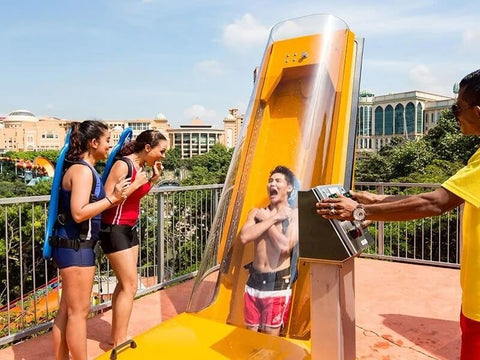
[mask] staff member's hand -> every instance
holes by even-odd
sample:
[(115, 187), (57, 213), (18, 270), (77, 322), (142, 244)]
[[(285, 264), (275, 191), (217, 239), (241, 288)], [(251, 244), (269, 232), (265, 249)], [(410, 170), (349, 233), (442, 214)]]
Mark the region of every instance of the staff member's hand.
[(360, 204), (350, 198), (340, 195), (339, 194), (337, 198), (330, 198), (324, 199), (320, 201), (316, 204), (317, 212), (321, 216), (326, 219), (347, 220), (354, 220), (353, 216), (353, 212), (355, 208)]
[(356, 191), (350, 190), (349, 192), (351, 196), (351, 198), (364, 205), (373, 204), (379, 201), (380, 199), (381, 198), (377, 195), (366, 191)]

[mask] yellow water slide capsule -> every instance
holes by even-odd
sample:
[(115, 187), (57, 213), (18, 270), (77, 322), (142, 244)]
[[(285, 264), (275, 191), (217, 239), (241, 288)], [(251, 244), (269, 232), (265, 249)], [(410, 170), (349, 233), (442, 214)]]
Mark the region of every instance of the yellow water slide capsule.
[[(257, 69), (252, 95), (229, 169), (219, 204), (186, 313), (177, 316), (134, 338), (137, 346), (118, 352), (118, 359), (311, 359), (310, 279), (309, 264), (298, 260), (296, 253), (298, 238), (298, 222), (296, 218), (296, 192), (324, 184), (342, 184), (347, 190), (352, 186), (356, 115), (363, 44), (340, 18), (330, 15), (319, 14), (283, 21), (272, 28), (261, 66)], [(266, 304), (270, 294), (282, 296), (287, 305), (275, 305), (268, 314), (256, 307), (254, 300)], [(259, 224), (266, 227), (255, 236), (253, 229)], [(288, 175), (277, 169), (287, 169), (293, 176)], [(99, 359), (108, 359), (109, 351)]]

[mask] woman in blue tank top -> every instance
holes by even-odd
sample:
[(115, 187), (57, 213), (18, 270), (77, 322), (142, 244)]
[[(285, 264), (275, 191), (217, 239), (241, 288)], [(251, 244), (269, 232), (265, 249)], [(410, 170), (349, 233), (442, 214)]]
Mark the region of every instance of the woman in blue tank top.
[(111, 193), (106, 196), (98, 174), (93, 167), (96, 161), (106, 159), (108, 154), (110, 136), (107, 125), (98, 121), (85, 121), (81, 123), (73, 123), (69, 151), (66, 157), (70, 165), (66, 170), (62, 178), (62, 187), (60, 201), (60, 215), (57, 222), (56, 231), (51, 241), (53, 259), (59, 268), (62, 284), (62, 292), (59, 309), (54, 322), (53, 331), (53, 339), (56, 359), (69, 359), (70, 354), (73, 359), (87, 360), (87, 329), (86, 322), (90, 307), (90, 298), (93, 282), (95, 267), (94, 245), (98, 238), (101, 212), (122, 200), (124, 193), (129, 185), (129, 180), (124, 178), (119, 180), (115, 185)]

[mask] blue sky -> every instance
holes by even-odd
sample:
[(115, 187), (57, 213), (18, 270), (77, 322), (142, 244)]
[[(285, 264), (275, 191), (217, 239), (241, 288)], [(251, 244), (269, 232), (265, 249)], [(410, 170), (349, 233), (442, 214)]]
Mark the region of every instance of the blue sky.
[(173, 126), (191, 122), (197, 116), (205, 122), (220, 127), (230, 108), (237, 108), (244, 114), (252, 91), (252, 71), (260, 64), (271, 27), (279, 21), (315, 13), (329, 13), (342, 18), (356, 35), (365, 39), (361, 88), (373, 91), (376, 95), (413, 90), (419, 90), (452, 96), (451, 87), (466, 74), (480, 67), (480, 29), (478, 25), (477, 4), (469, 0), (455, 2), (427, 0), (405, 1), (348, 1), (244, 0), (240, 1), (218, 0), (97, 0), (93, 1), (51, 0), (45, 1), (23, 0), (0, 0), (2, 11), (0, 37), (1, 50), (0, 63), (0, 115), (19, 109), (27, 109), (40, 116), (45, 115), (78, 120), (93, 118), (106, 120), (152, 118), (159, 113), (164, 114)]

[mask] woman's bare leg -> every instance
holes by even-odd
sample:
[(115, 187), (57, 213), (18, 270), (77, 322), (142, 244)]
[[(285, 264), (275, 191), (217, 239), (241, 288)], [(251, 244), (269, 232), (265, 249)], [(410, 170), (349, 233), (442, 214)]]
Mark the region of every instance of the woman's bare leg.
[(66, 340), (66, 331), (67, 313), (66, 304), (63, 296), (62, 296), (57, 314), (54, 321), (52, 333), (54, 348), (55, 360), (69, 360), (69, 352)]
[(118, 282), (112, 298), (112, 331), (111, 335), (114, 347), (127, 340), (127, 329), (133, 306), (134, 297), (136, 293), (138, 285), (137, 260), (138, 259), (138, 245), (131, 248), (106, 255), (115, 273)]
[(62, 278), (62, 292), (60, 319), (56, 319), (57, 327), (57, 333), (61, 336), (53, 335), (55, 340), (59, 345), (56, 350), (56, 354), (60, 356), (65, 356), (63, 344), (67, 343), (67, 357), (57, 357), (57, 359), (68, 359), (68, 349), (73, 360), (87, 360), (87, 318), (91, 304), (91, 293), (93, 282), (95, 267), (80, 267), (74, 266), (59, 270)]

